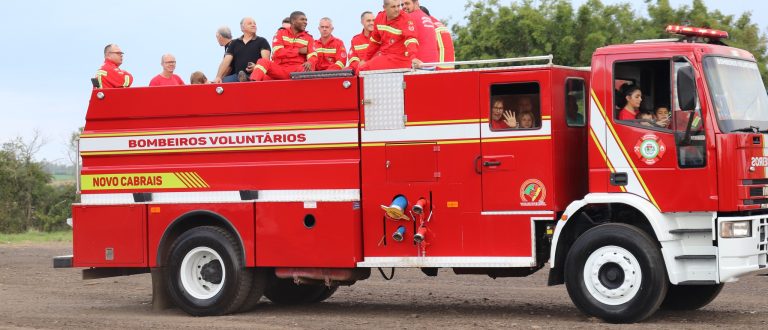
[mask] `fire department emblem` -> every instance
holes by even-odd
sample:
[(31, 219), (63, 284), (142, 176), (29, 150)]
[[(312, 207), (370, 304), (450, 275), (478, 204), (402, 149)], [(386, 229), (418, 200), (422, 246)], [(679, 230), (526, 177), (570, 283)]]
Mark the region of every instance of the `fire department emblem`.
[(666, 150), (666, 147), (664, 143), (659, 137), (654, 134), (646, 134), (638, 141), (634, 148), (635, 153), (639, 159), (648, 165), (653, 165), (661, 160)]
[(520, 190), (521, 206), (544, 206), (547, 204), (544, 202), (546, 195), (546, 189), (544, 185), (540, 180), (534, 179), (529, 179), (524, 182), (521, 186)]

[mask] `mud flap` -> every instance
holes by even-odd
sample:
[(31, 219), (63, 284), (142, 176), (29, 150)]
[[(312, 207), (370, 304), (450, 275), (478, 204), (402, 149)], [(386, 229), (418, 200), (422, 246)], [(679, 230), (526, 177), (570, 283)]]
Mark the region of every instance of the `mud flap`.
[(168, 295), (167, 287), (167, 283), (165, 282), (163, 274), (165, 270), (164, 268), (151, 268), (152, 288), (152, 306), (154, 311), (160, 311), (168, 309), (174, 307)]

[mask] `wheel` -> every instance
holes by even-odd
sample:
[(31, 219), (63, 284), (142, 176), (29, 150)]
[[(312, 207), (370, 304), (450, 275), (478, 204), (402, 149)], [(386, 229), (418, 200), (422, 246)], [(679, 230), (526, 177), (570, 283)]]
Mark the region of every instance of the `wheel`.
[(235, 238), (229, 232), (217, 227), (205, 226), (191, 229), (185, 232), (176, 239), (171, 248), (168, 261), (167, 283), (169, 283), (169, 295), (175, 304), (190, 315), (197, 316), (222, 315), (237, 311), (247, 298), (252, 285), (253, 271), (244, 267), (244, 257)]
[(252, 279), (251, 288), (245, 301), (238, 311), (239, 312), (247, 312), (251, 311), (255, 308), (262, 297), (266, 287), (267, 277), (267, 273), (264, 269), (259, 268), (252, 270)]
[(695, 310), (705, 306), (714, 300), (719, 294), (724, 286), (723, 284), (709, 285), (670, 285), (666, 296), (660, 307), (665, 310)]
[(572, 301), (581, 311), (589, 315), (595, 316), (612, 323), (631, 323), (640, 321), (652, 315), (659, 307), (666, 294), (668, 282), (664, 263), (659, 249), (651, 238), (643, 231), (635, 227), (623, 224), (603, 224), (588, 230), (577, 239), (568, 254), (565, 263), (565, 277), (567, 290)]
[(338, 286), (331, 286), (329, 287), (321, 284), (321, 288), (317, 290), (319, 292), (318, 296), (313, 299), (309, 299), (307, 303), (318, 303), (326, 300), (332, 296), (338, 289)]
[(264, 292), (264, 296), (274, 303), (288, 305), (315, 303), (321, 302), (332, 296), (338, 288), (338, 286), (333, 286), (329, 287), (324, 285), (318, 285), (314, 284), (308, 285), (298, 285), (294, 283), (292, 279), (284, 279), (274, 278), (271, 285), (266, 288)]

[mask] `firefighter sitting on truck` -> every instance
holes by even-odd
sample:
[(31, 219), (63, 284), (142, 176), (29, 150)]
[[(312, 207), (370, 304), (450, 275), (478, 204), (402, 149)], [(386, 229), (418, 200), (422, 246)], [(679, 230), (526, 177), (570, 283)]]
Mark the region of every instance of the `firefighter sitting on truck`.
[(123, 61), (124, 54), (118, 45), (114, 44), (109, 44), (104, 49), (104, 55), (105, 61), (96, 74), (98, 85), (93, 87), (104, 88), (123, 88), (130, 87), (133, 81), (132, 75), (128, 72), (119, 68)]
[(272, 60), (264, 58), (259, 59), (250, 77), (251, 81), (263, 81), (266, 75), (275, 80), (282, 80), (289, 79), (292, 72), (304, 72), (313, 71), (318, 60), (317, 55), (314, 49), (314, 40), (312, 36), (305, 31), (307, 24), (307, 17), (302, 11), (296, 11), (290, 14), (291, 29), (279, 29), (274, 38), (272, 44)]
[(419, 47), (415, 25), (409, 15), (400, 9), (399, 1), (393, 0), (383, 0), (384, 11), (380, 12), (376, 18), (368, 49), (368, 54), (373, 54), (370, 61), (360, 63), (360, 71), (403, 68), (420, 67), (421, 61), (416, 58)]
[(320, 33), (320, 39), (314, 41), (315, 51), (317, 52), (318, 60), (316, 67), (317, 71), (341, 70), (346, 66), (347, 54), (343, 41), (334, 37), (332, 33), (334, 29), (332, 20), (326, 16), (320, 20), (320, 23), (318, 29)]
[(366, 11), (361, 14), (361, 22), (363, 29), (361, 33), (353, 37), (350, 47), (348, 67), (353, 70), (357, 75), (358, 71), (358, 67), (361, 61), (363, 62), (369, 60), (372, 54), (368, 54), (367, 50), (370, 40), (370, 36), (374, 28), (374, 22), (375, 18), (372, 12)]

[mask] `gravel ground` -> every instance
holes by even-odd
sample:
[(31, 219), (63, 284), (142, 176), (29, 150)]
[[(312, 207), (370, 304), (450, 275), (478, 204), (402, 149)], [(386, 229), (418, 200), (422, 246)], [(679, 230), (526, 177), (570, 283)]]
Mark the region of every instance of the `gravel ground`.
[(188, 316), (178, 309), (153, 311), (151, 304), (151, 282), (149, 274), (83, 281), (79, 269), (52, 269), (51, 256), (71, 253), (70, 243), (0, 245), (0, 328), (108, 328), (131, 329), (160, 328), (259, 328), (280, 329), (397, 328), (460, 329), (469, 328), (684, 328), (768, 328), (768, 270), (727, 285), (714, 302), (700, 310), (689, 312), (660, 312), (641, 324), (621, 325), (604, 324), (601, 320), (583, 315), (571, 303), (564, 286), (546, 287), (546, 269), (526, 278), (493, 279), (478, 275), (455, 275), (449, 270), (441, 270), (438, 277), (427, 277), (417, 270), (398, 270), (393, 281), (386, 281), (374, 270), (370, 279), (349, 287), (342, 287), (333, 297), (322, 303), (306, 306), (276, 306), (264, 299), (253, 312), (229, 316), (200, 318)]

